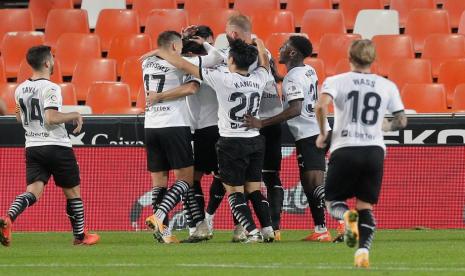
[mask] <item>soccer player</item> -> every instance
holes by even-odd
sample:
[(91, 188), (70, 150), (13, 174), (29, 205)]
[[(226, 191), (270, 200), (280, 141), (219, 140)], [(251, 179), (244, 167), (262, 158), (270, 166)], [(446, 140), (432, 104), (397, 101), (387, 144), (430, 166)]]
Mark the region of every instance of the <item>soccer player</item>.
[[(280, 50), (280, 55), (279, 62), (286, 65), (288, 72), (283, 81), (283, 96), (285, 100), (286, 109), (277, 115), (269, 118), (260, 120), (250, 115), (246, 115), (246, 123), (247, 127), (263, 128), (286, 121), (296, 142), (297, 158), (300, 174), (301, 183), (308, 201), (314, 222), (315, 227), (314, 232), (303, 240), (316, 241), (326, 242), (331, 241), (331, 236), (326, 227), (324, 208), (324, 172), (326, 168), (325, 157), (325, 151), (316, 147), (315, 142), (319, 132), (318, 126), (313, 108), (316, 103), (318, 80), (315, 70), (310, 66), (304, 64), (304, 59), (312, 54), (312, 45), (308, 39), (302, 36), (291, 36), (283, 45)], [(329, 123), (325, 121), (325, 127), (329, 130)]]
[[(326, 205), (329, 213), (338, 220), (344, 219), (346, 226), (345, 241), (349, 247), (353, 247), (359, 242), (354, 261), (355, 266), (365, 268), (369, 266), (369, 252), (373, 239), (376, 224), (372, 211), (373, 207), (378, 201), (382, 181), (385, 152), (385, 147), (382, 131), (395, 131), (405, 128), (407, 124), (407, 119), (404, 113), (404, 107), (397, 88), (393, 82), (370, 72), (370, 66), (374, 61), (376, 56), (374, 44), (369, 40), (357, 40), (352, 43), (349, 52), (349, 58), (351, 66), (351, 72), (346, 73), (327, 78), (323, 85), (322, 93), (316, 106), (316, 113), (320, 131), (316, 143), (319, 148), (325, 148), (328, 137), (328, 129), (326, 123), (327, 106), (332, 100), (335, 108), (335, 115), (330, 148), (331, 154), (326, 182)], [(356, 210), (349, 210), (345, 200), (356, 197)], [(395, 117), (391, 120), (383, 119), (387, 110)]]
[[(219, 107), (218, 113), (220, 138), (217, 144), (217, 149), (220, 177), (228, 193), (229, 203), (234, 216), (249, 233), (245, 242), (254, 242), (273, 241), (274, 235), (271, 226), (262, 227), (263, 236), (257, 228), (253, 220), (251, 213), (244, 196), (244, 192), (251, 194), (260, 193), (261, 179), (261, 170), (263, 162), (264, 146), (264, 140), (257, 129), (247, 130), (242, 126), (245, 113), (257, 115), (261, 97), (268, 79), (269, 71), (269, 63), (262, 40), (257, 40), (257, 48), (240, 40), (235, 40), (230, 44), (231, 48), (229, 52), (228, 68), (220, 67), (213, 69), (202, 69), (186, 61), (167, 49), (158, 49), (157, 54), (178, 68), (204, 81), (216, 91)], [(259, 58), (259, 67), (249, 74), (249, 68), (257, 59), (257, 54)], [(265, 217), (270, 214), (268, 210), (256, 210), (258, 217)]]
[(80, 178), (78, 165), (64, 123), (74, 122), (77, 126), (72, 133), (79, 133), (82, 127), (83, 120), (79, 112), (64, 113), (60, 112), (62, 104), (62, 97), (60, 87), (49, 80), (53, 71), (54, 59), (51, 53), (51, 48), (47, 46), (35, 46), (28, 50), (26, 58), (33, 71), (32, 77), (19, 85), (15, 91), (16, 111), (16, 118), (23, 126), (25, 130), (26, 164), (26, 192), (16, 197), (5, 217), (0, 218), (0, 241), (3, 246), (10, 246), (12, 238), (12, 224), (26, 208), (34, 205), (42, 195), (45, 187), (51, 176), (54, 178), (56, 185), (62, 189), (67, 200), (66, 212), (70, 220), (74, 236), (74, 245), (95, 245), (99, 240), (99, 235), (85, 232), (84, 208), (80, 193)]

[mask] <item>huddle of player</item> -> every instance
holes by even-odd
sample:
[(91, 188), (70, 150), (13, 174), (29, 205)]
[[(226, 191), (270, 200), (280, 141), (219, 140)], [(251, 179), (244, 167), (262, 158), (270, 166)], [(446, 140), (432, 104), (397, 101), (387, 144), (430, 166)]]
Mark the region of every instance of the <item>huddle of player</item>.
[[(301, 183), (308, 201), (316, 230), (304, 240), (332, 241), (325, 219), (325, 201), (329, 213), (340, 222), (338, 232), (350, 247), (360, 245), (355, 254), (355, 267), (369, 267), (369, 253), (376, 224), (371, 209), (377, 203), (381, 186), (385, 148), (382, 131), (393, 131), (405, 127), (407, 122), (396, 86), (392, 82), (369, 72), (370, 65), (375, 59), (375, 48), (369, 40), (355, 41), (350, 49), (351, 72), (328, 78), (323, 85), (322, 91), (318, 94), (318, 79), (314, 68), (304, 64), (304, 59), (312, 54), (312, 44), (304, 36), (291, 36), (281, 48), (279, 62), (286, 65), (288, 72), (283, 81), (283, 105), (276, 86), (277, 77), (269, 54), (260, 38), (252, 39), (250, 20), (242, 15), (234, 15), (227, 21), (226, 32), (229, 43), (229, 49), (220, 51), (211, 46), (213, 35), (207, 26), (192, 26), (181, 34), (174, 31), (167, 31), (160, 34), (157, 41), (158, 49), (142, 56), (143, 78), (147, 101), (145, 120), (145, 137), (148, 169), (151, 173), (153, 215), (146, 218), (146, 224), (153, 230), (154, 236), (160, 243), (178, 243), (168, 226), (168, 215), (182, 199), (189, 226), (189, 238), (182, 242), (198, 242), (212, 238), (214, 214), (226, 193), (235, 224), (233, 241), (246, 243), (269, 242), (281, 239), (279, 227), (283, 198), (283, 191), (279, 175), (281, 160), (281, 123), (286, 121), (296, 142)], [(53, 57), (48, 46), (40, 46), (29, 49), (27, 59), (33, 70), (33, 76), (18, 87), (15, 95), (18, 107), (17, 118), (26, 130), (26, 163), (27, 191), (15, 199), (5, 217), (0, 218), (0, 242), (7, 247), (11, 242), (11, 226), (16, 217), (37, 201), (51, 175), (63, 190), (67, 199), (67, 213), (70, 219), (75, 239), (74, 244), (92, 245), (99, 241), (98, 235), (84, 232), (84, 209), (79, 190), (79, 169), (64, 125), (67, 121), (77, 123), (76, 133), (80, 131), (82, 120), (79, 113), (61, 113), (61, 96), (59, 86), (48, 81), (53, 70)], [(210, 200), (206, 209), (200, 182), (203, 174), (214, 174), (210, 190)], [(326, 115), (327, 105), (332, 101), (335, 107), (335, 122), (331, 135)], [(331, 138), (330, 157), (327, 180), (324, 185), (325, 156), (330, 136)], [(356, 210), (349, 210), (345, 200), (356, 196)], [(256, 227), (247, 200), (250, 200), (261, 227)], [(168, 174), (171, 169), (175, 174), (175, 183), (168, 189)], [(262, 179), (267, 188), (267, 199), (260, 191)], [(383, 119), (387, 110), (395, 116), (391, 120)]]

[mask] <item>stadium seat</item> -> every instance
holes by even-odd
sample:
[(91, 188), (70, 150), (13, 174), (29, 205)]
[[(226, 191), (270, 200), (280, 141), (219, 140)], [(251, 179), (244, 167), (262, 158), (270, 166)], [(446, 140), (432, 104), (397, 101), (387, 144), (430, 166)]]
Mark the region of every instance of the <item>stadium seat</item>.
[(15, 114), (15, 109), (16, 105), (15, 98), (15, 90), (18, 84), (14, 83), (0, 83), (0, 97), (2, 98), (6, 105), (7, 109), (7, 114)]
[(328, 10), (321, 9), (317, 10), (309, 10), (305, 12), (302, 21), (301, 32), (307, 34), (313, 46), (314, 52), (317, 53), (319, 52), (319, 44), (321, 39), (324, 34), (331, 33), (337, 33), (342, 34), (346, 33), (343, 15), (340, 10)]
[(272, 33), (291, 33), (295, 32), (294, 18), (291, 12), (287, 11), (268, 10), (264, 10), (259, 13), (254, 14), (251, 18), (252, 24), (252, 32), (265, 42)]
[(406, 35), (381, 35), (377, 36), (374, 36), (372, 40), (376, 48), (377, 55), (376, 59), (379, 66), (379, 73), (384, 76), (387, 76), (393, 62), (399, 59), (414, 58), (415, 56), (412, 39)]
[(187, 14), (184, 10), (174, 9), (153, 9), (147, 19), (146, 24), (145, 33), (151, 36), (152, 41), (156, 42), (159, 34), (164, 31), (169, 30), (173, 30), (179, 32), (184, 28), (188, 26), (188, 21)]
[(140, 108), (145, 109), (146, 105), (146, 100), (145, 91), (143, 86), (140, 86), (139, 90), (138, 91), (137, 96), (136, 107)]
[(392, 62), (390, 68), (388, 72), (388, 79), (392, 80), (398, 87), (400, 91), (405, 84), (431, 83), (433, 82), (431, 64), (429, 60), (410, 58), (412, 59), (398, 59)]
[(395, 35), (399, 34), (399, 20), (397, 11), (389, 10), (361, 10), (357, 15), (354, 27), (354, 33), (359, 34), (365, 39), (372, 39), (373, 36), (378, 35)]
[(133, 56), (139, 57), (148, 52), (152, 49), (152, 45), (151, 40), (149, 35), (143, 34), (134, 34), (130, 35), (119, 35), (113, 38), (108, 54), (108, 58), (116, 59), (117, 63), (117, 69), (118, 75), (121, 75), (123, 64), (126, 58)]
[(26, 54), (29, 48), (33, 46), (42, 45), (44, 42), (44, 35), (40, 32), (9, 32), (4, 35), (0, 50), (2, 54), (4, 60), (5, 66), (5, 73), (7, 78), (13, 78), (17, 75), (21, 61), (26, 57)]
[[(23, 59), (20, 64), (19, 70), (17, 76), (17, 83), (20, 83), (24, 81), (32, 76), (32, 69), (25, 59)], [(54, 59), (54, 66), (53, 73), (51, 76), (51, 81), (57, 83), (61, 83), (63, 80), (61, 69), (61, 64), (59, 60), (58, 59)]]
[(286, 10), (290, 11), (293, 13), (296, 27), (301, 27), (302, 25), (302, 20), (304, 16), (304, 14), (307, 10), (318, 9), (332, 9), (332, 4), (331, 0), (288, 0), (287, 3)]
[(450, 24), (452, 28), (458, 28), (460, 20), (462, 14), (465, 10), (465, 1), (461, 0), (442, 0), (444, 1), (443, 5), (443, 9), (447, 11), (449, 15)]
[(74, 5), (72, 0), (30, 0), (28, 7), (32, 15), (33, 25), (35, 29), (44, 29), (48, 14), (50, 10), (55, 9), (73, 9), (73, 5)]
[(133, 34), (138, 34), (140, 31), (140, 27), (139, 20), (137, 12), (130, 10), (109, 9), (105, 9), (100, 12), (96, 25), (95, 32), (100, 38), (102, 50), (105, 52), (109, 50), (111, 41), (114, 37), (118, 35)]
[(127, 84), (116, 82), (95, 82), (91, 84), (86, 100), (86, 105), (91, 106), (93, 114), (103, 114), (106, 109), (110, 108), (131, 108), (131, 103), (129, 93), (129, 87)]
[(452, 110), (465, 110), (465, 83), (457, 86), (454, 92), (454, 96), (452, 104)]
[(458, 28), (458, 33), (460, 34), (464, 34), (465, 36), (465, 11), (461, 14), (460, 20)]
[(370, 9), (383, 9), (383, 3), (379, 0), (339, 0), (339, 8), (342, 12), (344, 16), (344, 20), (346, 28), (352, 30), (354, 26), (357, 15), (361, 10)]
[(82, 0), (81, 7), (82, 10), (86, 10), (88, 15), (89, 28), (93, 29), (96, 27), (97, 20), (100, 12), (105, 9), (126, 9), (126, 0), (97, 0), (99, 1), (93, 0)]
[(33, 31), (32, 17), (30, 11), (27, 9), (0, 9), (0, 41), (7, 32), (29, 31)]
[(228, 9), (229, 5), (228, 0), (185, 0), (184, 6), (184, 10), (187, 11), (188, 16), (190, 24), (196, 24), (197, 19), (201, 13), (210, 11), (211, 15), (222, 9)]
[(458, 60), (452, 61), (447, 61), (443, 63), (440, 67), (438, 82), (444, 84), (446, 91), (448, 107), (452, 105), (453, 98), (453, 94), (457, 85), (465, 83), (465, 59)]
[(176, 9), (177, 5), (176, 0), (134, 0), (133, 3), (133, 10), (138, 11), (141, 26), (145, 26), (146, 24), (147, 18), (152, 10), (155, 9)]
[(446, 102), (446, 95), (444, 87), (442, 84), (406, 84), (403, 88), (401, 94), (404, 105), (406, 109), (412, 109), (419, 113), (437, 113), (448, 112)]
[(205, 25), (209, 26), (212, 30), (215, 37), (216, 37), (220, 34), (225, 32), (225, 28), (228, 18), (232, 15), (239, 12), (234, 10), (228, 9), (219, 9), (212, 12), (207, 10), (200, 12), (196, 19), (190, 16), (190, 20), (191, 24), (200, 25)]
[(290, 36), (294, 36), (294, 35), (307, 37), (307, 35), (303, 33), (274, 33), (270, 35), (270, 36), (265, 42), (266, 48), (268, 49), (275, 61), (278, 61), (278, 56), (280, 47), (288, 40)]
[(141, 115), (144, 113), (144, 109), (143, 108), (135, 107), (109, 107), (103, 111), (103, 114), (108, 115)]
[(68, 33), (61, 36), (57, 43), (56, 51), (55, 56), (60, 60), (62, 69), (62, 74), (65, 76), (70, 76), (73, 74), (75, 67), (78, 62), (84, 58), (101, 58), (100, 42), (98, 36), (94, 34), (86, 34)]
[(121, 81), (128, 84), (130, 88), (131, 101), (135, 102), (137, 100), (137, 96), (140, 88), (143, 83), (141, 62), (139, 61), (139, 57), (135, 56), (136, 57), (130, 57), (125, 59), (122, 66)]
[(322, 60), (318, 58), (306, 58), (304, 61), (304, 63), (309, 65), (313, 67), (317, 73), (318, 79), (319, 84), (321, 85), (326, 78), (325, 67), (323, 60)]
[(63, 105), (77, 105), (77, 97), (75, 88), (74, 84), (70, 83), (61, 83), (57, 85), (59, 85), (61, 89), (62, 99), (63, 99), (62, 104)]
[(94, 59), (85, 59), (77, 63), (73, 76), (72, 81), (76, 88), (77, 99), (81, 101), (86, 99), (89, 88), (93, 82), (100, 81), (117, 81), (116, 68), (116, 61), (112, 59), (106, 59), (96, 58)]
[(56, 9), (50, 11), (47, 18), (45, 29), (45, 44), (51, 46), (55, 49), (56, 48), (56, 44), (61, 35), (65, 33), (89, 33), (89, 27), (87, 17), (87, 13), (85, 10), (71, 9)]
[(447, 11), (442, 10), (424, 9), (415, 9), (410, 12), (408, 16), (405, 29), (405, 33), (411, 36), (413, 40), (414, 44), (414, 48), (416, 52), (422, 52), (423, 50), (425, 40), (428, 35), (437, 33), (448, 34), (451, 32), (448, 15)]
[[(349, 72), (351, 71), (350, 62), (348, 58), (343, 58), (338, 61), (335, 68), (335, 74), (340, 74), (344, 73)], [(376, 74), (378, 73), (378, 66), (376, 62), (373, 62), (370, 68), (371, 72), (371, 73)]]
[(348, 54), (348, 50), (351, 44), (355, 40), (360, 39), (360, 36), (355, 34), (326, 34), (321, 38), (320, 45), (320, 50), (318, 56), (320, 58), (324, 61), (325, 65), (326, 75), (330, 76), (335, 74), (336, 64), (340, 59), (347, 58)]
[(235, 0), (234, 3), (234, 9), (239, 11), (244, 14), (248, 16), (253, 16), (261, 13), (268, 10), (279, 10), (280, 8), (280, 4), (279, 0), (252, 0), (254, 1), (248, 0)]
[(427, 59), (431, 60), (433, 77), (438, 77), (440, 65), (445, 61), (457, 59), (461, 58), (465, 58), (465, 36), (457, 34), (433, 34), (426, 37), (424, 48), (422, 56), (423, 59)]
[(406, 25), (408, 15), (412, 10), (417, 9), (435, 9), (436, 5), (433, 0), (391, 0), (390, 5), (390, 9), (393, 10), (397, 10), (399, 14), (399, 17), (400, 27), (405, 27)]
[(5, 67), (3, 57), (0, 57), (0, 83), (5, 83), (6, 81), (5, 71)]

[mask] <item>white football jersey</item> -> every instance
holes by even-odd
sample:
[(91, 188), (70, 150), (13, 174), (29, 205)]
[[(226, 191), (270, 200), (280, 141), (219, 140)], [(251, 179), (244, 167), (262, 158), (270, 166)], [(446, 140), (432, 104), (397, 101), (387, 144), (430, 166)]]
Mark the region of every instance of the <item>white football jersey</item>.
[[(314, 107), (318, 98), (318, 94), (317, 90), (318, 84), (318, 80), (316, 72), (311, 66), (306, 65), (302, 67), (295, 67), (288, 72), (283, 81), (283, 96), (285, 99), (285, 108), (289, 106), (288, 102), (295, 100), (302, 100), (302, 107), (300, 115), (287, 121), (290, 130), (296, 141), (319, 134), (319, 128), (314, 111)], [(326, 129), (330, 129), (328, 121), (325, 121)]]
[(207, 127), (214, 126), (218, 124), (218, 102), (215, 91), (214, 92), (213, 88), (204, 82), (202, 82), (200, 86), (198, 91), (193, 95), (187, 97), (187, 103), (190, 113), (192, 117), (192, 125), (194, 129), (202, 129)]
[(226, 67), (222, 66), (215, 69), (201, 69), (201, 77), (204, 82), (209, 85), (215, 90), (219, 105), (218, 112), (219, 121), (218, 124), (220, 136), (225, 137), (254, 137), (259, 135), (259, 129), (251, 129), (247, 130), (242, 126), (245, 113), (258, 117), (258, 112), (263, 91), (268, 80), (268, 71), (262, 66), (245, 76), (235, 73), (231, 73)]
[[(159, 93), (176, 88), (189, 81), (195, 80), (191, 76), (176, 68), (166, 61), (155, 56), (153, 56), (144, 60), (142, 64), (144, 86), (145, 92), (152, 91)], [(191, 126), (190, 116), (186, 102), (186, 97), (182, 97), (174, 100), (164, 101), (146, 107), (145, 118), (145, 128), (156, 128)]]
[(61, 88), (57, 84), (45, 79), (39, 79), (35, 80), (26, 80), (17, 87), (15, 91), (15, 101), (21, 108), (21, 114), (22, 124), (25, 130), (25, 137), (26, 139), (25, 146), (29, 147), (51, 145), (55, 145), (68, 147), (72, 146), (66, 129), (64, 124), (48, 125), (45, 121), (45, 110), (52, 109), (61, 110), (62, 102)]
[(327, 78), (323, 85), (322, 92), (332, 96), (335, 110), (331, 146), (330, 150), (333, 151), (339, 148), (357, 146), (379, 146), (385, 149), (382, 128), (382, 124), (386, 111), (393, 113), (405, 110), (398, 90), (395, 84), (389, 80), (375, 74), (368, 74), (353, 72), (346, 73)]

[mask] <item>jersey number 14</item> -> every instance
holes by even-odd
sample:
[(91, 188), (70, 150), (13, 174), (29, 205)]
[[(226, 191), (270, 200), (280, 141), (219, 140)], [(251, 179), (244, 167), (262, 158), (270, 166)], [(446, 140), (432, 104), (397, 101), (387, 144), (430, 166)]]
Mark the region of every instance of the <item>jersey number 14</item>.
[[(36, 120), (40, 121), (40, 125), (43, 126), (43, 117), (41, 112), (39, 99), (35, 98), (31, 98), (29, 103), (25, 103), (23, 99), (21, 98), (20, 97), (19, 102), (22, 111), (24, 115), (24, 125), (28, 125), (30, 121), (34, 121)], [(29, 106), (30, 108), (27, 107)]]

